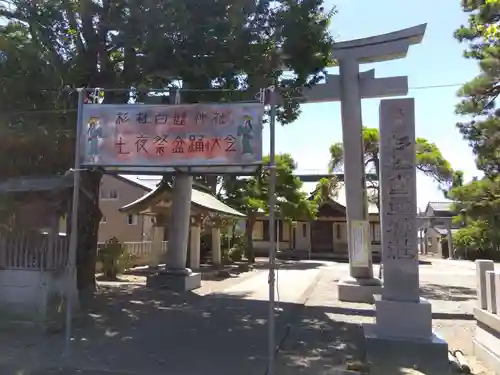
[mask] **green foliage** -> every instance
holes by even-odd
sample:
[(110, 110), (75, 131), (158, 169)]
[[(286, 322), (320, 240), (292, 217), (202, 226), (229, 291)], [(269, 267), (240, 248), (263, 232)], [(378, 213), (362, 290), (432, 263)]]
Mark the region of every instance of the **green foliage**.
[(455, 33), (455, 38), (461, 42), (468, 44), (464, 53), (464, 57), (478, 60), (480, 68), (480, 74), (462, 87), (458, 94), (461, 100), (456, 109), (457, 114), (468, 117), (469, 120), (457, 124), (460, 131), (471, 146), (476, 157), (476, 165), (488, 176), (496, 176), (500, 171), (500, 121), (495, 105), (495, 101), (500, 93), (500, 88), (498, 84), (500, 73), (500, 40), (496, 31), (500, 18), (500, 6), (498, 1), (464, 1), (461, 6), (468, 15), (468, 24), (460, 27)]
[[(453, 170), (449, 162), (444, 158), (439, 149), (435, 144), (423, 138), (416, 138), (416, 147), (417, 169), (430, 177), (439, 184), (443, 186), (450, 185), (453, 178)], [(369, 172), (374, 172), (379, 178), (380, 174), (379, 168), (380, 154), (380, 136), (377, 128), (369, 128), (363, 127), (364, 156), (365, 166)], [(330, 145), (330, 151), (329, 172), (339, 172), (343, 170), (343, 145), (341, 141)], [(375, 193), (368, 196), (378, 207), (380, 193), (378, 183), (374, 183), (369, 186)]]
[(330, 199), (335, 199), (338, 195), (338, 190), (343, 186), (343, 182), (341, 182), (337, 177), (333, 177), (329, 179), (327, 178), (322, 178), (317, 183), (314, 195), (314, 199), (318, 206), (318, 207), (324, 202)]
[(486, 249), (489, 247), (488, 234), (487, 236), (488, 228), (487, 224), (481, 221), (476, 221), (469, 224), (469, 225), (456, 231), (453, 235), (453, 242), (457, 249), (468, 249), (472, 250), (479, 249), (477, 250)]
[[(275, 195), (277, 215), (286, 220), (293, 220), (298, 218), (311, 219), (316, 216), (317, 205), (314, 201), (310, 201), (306, 192), (302, 191), (302, 183), (298, 177), (293, 174), (296, 168), (296, 164), (291, 155), (287, 154), (276, 155), (276, 186)], [(264, 168), (259, 175), (246, 179), (241, 179), (231, 176), (225, 179), (223, 198), (228, 204), (249, 214), (253, 214), (258, 212), (269, 213), (269, 170)], [(264, 165), (269, 165), (269, 156), (265, 156), (263, 161)]]
[[(9, 7), (0, 7), (0, 15), (4, 23), (0, 28), (1, 74), (0, 106), (9, 111), (9, 117), (4, 114), (2, 132), (9, 128), (13, 150), (34, 150), (24, 155), (20, 152), (15, 162), (9, 163), (9, 170), (2, 168), (2, 174), (16, 175), (20, 171), (43, 167), (47, 170), (65, 171), (72, 164), (76, 98), (61, 90), (67, 87), (131, 88), (141, 102), (146, 96), (139, 91), (149, 87), (160, 88), (170, 86), (179, 80), (191, 89), (209, 89), (216, 88), (249, 90), (245, 92), (189, 92), (182, 99), (186, 102), (209, 101), (227, 102), (252, 99), (259, 89), (275, 84), (285, 69), (294, 73), (279, 81), (279, 85), (287, 90), (285, 96), (296, 97), (299, 87), (317, 83), (325, 66), (329, 65), (332, 39), (328, 32), (328, 26), (334, 11), (325, 11), (320, 0), (307, 1), (293, 0), (270, 1), (266, 0), (186, 0), (134, 1), (48, 0), (37, 6), (27, 0), (12, 0)], [(299, 102), (294, 99), (278, 110), (279, 120), (285, 123), (295, 120), (299, 113)], [(107, 92), (101, 96), (104, 101), (122, 103), (129, 100), (129, 95)]]
[[(246, 241), (247, 257), (251, 263), (254, 259), (252, 239), (252, 232), (255, 222), (256, 214), (269, 214), (269, 169), (263, 168), (258, 175), (247, 179), (240, 178), (233, 176), (224, 176), (223, 187), (220, 197), (229, 205), (247, 214)], [(294, 175), (296, 164), (291, 155), (287, 154), (276, 155), (276, 181), (275, 200), (276, 215), (282, 219), (288, 221), (299, 219), (306, 220), (315, 219), (318, 205), (316, 200), (309, 200), (308, 194), (302, 190), (302, 181)], [(265, 156), (263, 161), (264, 165), (269, 165), (269, 156)]]
[(475, 180), (467, 184), (453, 188), (448, 195), (455, 201), (455, 210), (461, 212), (461, 217), (457, 217), (457, 220), (465, 221), (467, 225), (461, 231), (469, 237), (466, 238), (473, 238), (474, 234), (478, 236), (475, 240), (470, 242), (477, 248), (488, 249), (496, 249), (500, 243), (500, 233), (497, 228), (500, 226), (500, 177), (493, 178), (484, 178), (479, 180)]
[(499, 81), (500, 73), (500, 41), (498, 31), (500, 16), (500, 2), (496, 0), (462, 1), (462, 8), (468, 15), (468, 23), (460, 27), (455, 33), (455, 37), (458, 41), (468, 44), (463, 56), (478, 61), (480, 71), (479, 75), (463, 86), (458, 94), (461, 100), (456, 109), (456, 113), (464, 117), (464, 120), (456, 125), (471, 147), (476, 157), (476, 166), (484, 172), (485, 177), (480, 180), (476, 179), (464, 185), (462, 176), (458, 179), (448, 195), (457, 202), (456, 209), (460, 211), (467, 225), (456, 234), (458, 245), (483, 251), (497, 251), (500, 240), (498, 229), (499, 225), (500, 191), (500, 120), (495, 101), (500, 93)]
[(229, 259), (233, 262), (238, 262), (242, 260), (245, 253), (245, 246), (242, 244), (236, 244), (235, 246), (230, 249), (229, 250), (228, 255)]
[(105, 246), (99, 250), (98, 254), (98, 258), (102, 265), (104, 276), (106, 279), (113, 280), (117, 279), (118, 274), (122, 273), (132, 265), (132, 260), (129, 254), (126, 252), (124, 247), (120, 241), (116, 237), (112, 237), (111, 239), (107, 240)]
[[(147, 88), (164, 88), (176, 86), (180, 80), (184, 87), (200, 90), (218, 88), (240, 91), (191, 91), (183, 94), (182, 102), (227, 102), (252, 100), (259, 90), (275, 84), (284, 71), (291, 72), (277, 84), (285, 90), (285, 97), (296, 98), (298, 90), (305, 85), (314, 85), (320, 78), (325, 67), (329, 65), (332, 40), (327, 28), (334, 12), (323, 10), (323, 0), (202, 0), (115, 1), (71, 0), (46, 0), (42, 2), (27, 0), (13, 0), (0, 4), (0, 75), (2, 82), (0, 89), (0, 135), (2, 142), (0, 157), (0, 180), (23, 175), (63, 173), (73, 165), (75, 139), (76, 95), (65, 90), (81, 87), (92, 87), (124, 89), (121, 93), (108, 91), (99, 98), (105, 103), (124, 103), (133, 98), (140, 102), (148, 101)], [(94, 280), (95, 251), (100, 214), (95, 201), (79, 213), (82, 225), (79, 238), (79, 286), (86, 287)], [(278, 119), (284, 124), (294, 121), (300, 112), (299, 99), (289, 99), (278, 110)], [(100, 182), (100, 172), (84, 173), (86, 190), (97, 196)]]

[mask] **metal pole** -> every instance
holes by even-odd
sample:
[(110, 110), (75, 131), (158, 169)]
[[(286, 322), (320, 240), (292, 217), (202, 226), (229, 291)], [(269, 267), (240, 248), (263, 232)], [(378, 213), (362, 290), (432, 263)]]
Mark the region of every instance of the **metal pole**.
[(269, 95), (270, 113), (270, 159), (268, 167), (270, 171), (269, 184), (269, 236), (269, 294), (268, 339), (269, 358), (267, 375), (274, 375), (275, 349), (275, 287), (275, 236), (275, 192), (276, 182), (275, 149), (275, 125), (276, 117), (275, 90), (274, 85), (266, 91), (266, 95)]
[(66, 304), (65, 348), (64, 353), (64, 357), (69, 357), (70, 351), (72, 327), (73, 303), (76, 297), (77, 282), (76, 267), (77, 248), (78, 236), (78, 213), (80, 194), (80, 138), (83, 125), (83, 109), (85, 97), (85, 90), (81, 89), (77, 89), (78, 93), (77, 121), (76, 128), (75, 161), (73, 175), (74, 180), (73, 183), (72, 209), (71, 220), (71, 227), (68, 258), (66, 267), (67, 275)]

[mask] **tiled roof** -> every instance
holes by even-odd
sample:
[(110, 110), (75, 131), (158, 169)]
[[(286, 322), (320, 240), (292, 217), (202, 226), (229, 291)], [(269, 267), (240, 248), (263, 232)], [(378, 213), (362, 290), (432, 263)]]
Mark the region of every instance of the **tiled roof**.
[[(192, 190), (192, 196), (191, 200), (193, 204), (203, 207), (209, 210), (236, 217), (244, 217), (246, 216), (222, 202), (212, 195), (194, 188)], [(122, 211), (126, 211), (137, 205), (145, 202), (152, 196), (156, 195), (157, 191), (160, 188), (159, 183), (162, 177), (154, 176), (121, 175), (120, 175), (123, 178), (137, 184), (142, 185), (145, 189), (150, 190), (150, 192), (137, 200), (121, 208)]]
[[(340, 204), (345, 207), (346, 207), (347, 203), (346, 202), (346, 192), (345, 185), (342, 185), (342, 187), (338, 189), (337, 193), (335, 197), (332, 197), (332, 200)], [(379, 213), (376, 204), (368, 202), (368, 213), (371, 214), (377, 214)], [(369, 187), (367, 189), (367, 194), (370, 196), (374, 196), (378, 192), (374, 189)], [(370, 185), (372, 184), (371, 182)]]
[(454, 202), (450, 201), (446, 202), (430, 202), (428, 203), (428, 207), (429, 207), (434, 211), (444, 212), (449, 211), (447, 212), (452, 212), (452, 206)]
[[(340, 186), (336, 192), (335, 196), (332, 196), (331, 199), (335, 202), (346, 208), (346, 193), (345, 184), (342, 182)], [(368, 203), (368, 213), (374, 215), (378, 214), (378, 209), (375, 203)], [(374, 182), (369, 182), (367, 189), (367, 193), (371, 196), (377, 194), (377, 191), (370, 186), (374, 186)], [(316, 190), (316, 183), (308, 185), (303, 187), (307, 188), (311, 187), (309, 194), (314, 194)]]
[(147, 190), (154, 190), (158, 185), (161, 182), (162, 178), (161, 176), (151, 175), (153, 176), (145, 175), (120, 175), (118, 176), (131, 182), (142, 186)]

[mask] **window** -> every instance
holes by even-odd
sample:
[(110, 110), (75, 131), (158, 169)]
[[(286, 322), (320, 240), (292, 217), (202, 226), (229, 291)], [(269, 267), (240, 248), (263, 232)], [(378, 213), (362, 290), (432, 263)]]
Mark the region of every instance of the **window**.
[(269, 220), (263, 220), (262, 223), (262, 238), (264, 241), (268, 241), (269, 239)]
[[(283, 232), (283, 221), (280, 221), (276, 220), (275, 229), (275, 240), (278, 241), (283, 241), (284, 237)], [(268, 220), (264, 220), (263, 223), (263, 239), (264, 241), (268, 241), (270, 240), (270, 236), (269, 225), (270, 221)]]
[(103, 224), (105, 224), (107, 221), (107, 219), (105, 215), (102, 215), (100, 223)]
[(252, 236), (253, 240), (258, 241), (262, 241), (263, 239), (263, 222), (259, 220), (255, 221), (252, 233)]
[(101, 199), (106, 200), (114, 200), (118, 199), (118, 191), (115, 189), (111, 189), (107, 190), (105, 189), (101, 189), (100, 194)]
[(137, 225), (138, 223), (138, 219), (137, 215), (128, 215), (127, 220), (128, 225)]
[(342, 236), (341, 229), (342, 228), (340, 224), (337, 224), (336, 227), (336, 236), (337, 240), (341, 240), (341, 234)]
[(302, 237), (305, 237), (306, 239), (307, 235), (307, 225), (306, 223), (302, 223)]

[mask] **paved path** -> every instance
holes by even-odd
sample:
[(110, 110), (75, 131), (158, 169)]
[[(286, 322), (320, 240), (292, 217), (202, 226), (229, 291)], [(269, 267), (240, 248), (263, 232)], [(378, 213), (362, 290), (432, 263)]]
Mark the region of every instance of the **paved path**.
[[(327, 267), (332, 264), (327, 262), (304, 261), (302, 262), (295, 262), (285, 263), (277, 268), (276, 277), (276, 285), (275, 289), (276, 297), (280, 302), (297, 303), (301, 303), (301, 297), (306, 293), (310, 286), (314, 284), (322, 269)], [(238, 297), (249, 300), (269, 301), (268, 272), (262, 272), (257, 276), (249, 279), (232, 287), (223, 290), (221, 294)]]
[[(29, 373), (37, 375), (265, 375), (267, 351), (268, 277), (267, 270), (261, 269), (238, 278), (206, 283), (198, 292), (178, 295), (165, 291), (153, 291), (138, 285), (127, 287), (103, 287), (92, 312), (77, 325), (73, 347), (72, 367), (84, 370), (76, 372), (69, 369)], [(281, 347), (277, 364), (276, 375), (335, 375), (337, 369), (345, 369), (347, 362), (361, 358), (363, 339), (360, 323), (373, 321), (373, 306), (362, 304), (346, 304), (338, 301), (336, 282), (348, 275), (348, 265), (343, 263), (304, 261), (283, 263), (278, 272), (278, 281), (281, 310), (276, 315), (277, 328), (276, 335)], [(475, 289), (474, 266), (472, 262), (438, 260), (431, 265), (420, 265), (423, 295), (432, 302), (435, 318), (434, 325), (448, 341), (453, 349), (461, 349), (470, 355), (474, 323), (470, 316), (475, 302)], [(0, 373), (8, 375), (17, 373), (3, 370), (4, 363), (57, 365), (63, 346), (62, 335), (13, 337), (12, 333), (0, 334)], [(381, 374), (400, 374), (383, 369)], [(481, 371), (480, 365), (474, 362), (475, 370)]]

